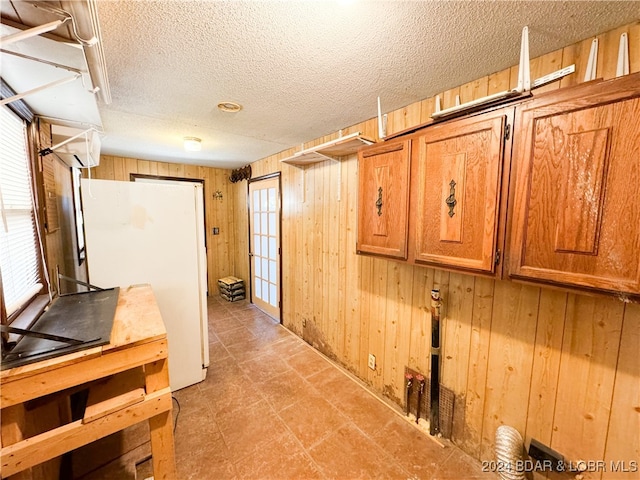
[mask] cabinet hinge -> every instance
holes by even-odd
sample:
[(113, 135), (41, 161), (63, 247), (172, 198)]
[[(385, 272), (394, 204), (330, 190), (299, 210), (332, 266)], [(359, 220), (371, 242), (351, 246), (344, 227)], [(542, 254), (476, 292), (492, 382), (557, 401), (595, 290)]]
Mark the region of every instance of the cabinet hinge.
[(495, 266), (499, 265), (499, 264), (501, 260), (501, 252), (500, 250), (496, 250), (495, 255)]
[(511, 131), (511, 125), (507, 123), (505, 127), (504, 140), (509, 140)]

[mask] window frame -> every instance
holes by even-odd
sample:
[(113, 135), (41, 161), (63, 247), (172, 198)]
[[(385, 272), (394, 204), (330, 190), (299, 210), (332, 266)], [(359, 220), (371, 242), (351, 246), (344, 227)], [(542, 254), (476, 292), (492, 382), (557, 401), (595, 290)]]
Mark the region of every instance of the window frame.
[[(7, 108), (21, 120), (25, 122), (26, 136), (26, 151), (31, 183), (35, 229), (35, 242), (39, 277), (43, 286), (41, 290), (14, 312), (7, 314), (1, 279), (0, 283), (0, 323), (24, 329), (29, 329), (45, 309), (51, 303), (51, 288), (48, 279), (45, 265), (46, 261), (46, 247), (43, 227), (44, 223), (44, 214), (40, 199), (42, 198), (42, 172), (40, 158), (38, 154), (38, 124), (33, 114), (26, 104), (20, 100), (6, 105)], [(8, 96), (7, 86), (3, 80), (0, 90), (0, 95), (4, 97)], [(14, 338), (14, 335), (2, 335), (3, 347), (5, 342)]]

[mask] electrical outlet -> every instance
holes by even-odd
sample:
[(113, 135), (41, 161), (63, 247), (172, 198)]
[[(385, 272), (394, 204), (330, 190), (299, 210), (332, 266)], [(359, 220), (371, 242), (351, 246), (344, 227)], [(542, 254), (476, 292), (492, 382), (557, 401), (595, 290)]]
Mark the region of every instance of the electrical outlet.
[(375, 370), (376, 368), (376, 359), (375, 355), (371, 354), (369, 354), (368, 357), (368, 366), (371, 370)]

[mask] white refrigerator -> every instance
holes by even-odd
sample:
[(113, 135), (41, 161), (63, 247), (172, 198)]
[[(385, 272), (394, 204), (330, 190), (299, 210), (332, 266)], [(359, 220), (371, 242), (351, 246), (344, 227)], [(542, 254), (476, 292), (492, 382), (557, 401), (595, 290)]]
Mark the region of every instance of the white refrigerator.
[(206, 290), (206, 254), (204, 242), (204, 214), (202, 185), (198, 183), (165, 184), (82, 179), (81, 187), (89, 281), (93, 285), (105, 288), (141, 284), (151, 284), (168, 334), (170, 386), (174, 391), (204, 380), (209, 362)]

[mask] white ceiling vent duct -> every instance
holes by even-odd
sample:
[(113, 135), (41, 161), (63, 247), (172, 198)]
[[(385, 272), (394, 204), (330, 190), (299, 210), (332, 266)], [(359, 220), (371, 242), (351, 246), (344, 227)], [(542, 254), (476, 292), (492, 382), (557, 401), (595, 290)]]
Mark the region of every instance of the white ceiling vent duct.
[(94, 127), (84, 130), (67, 126), (55, 125), (51, 125), (52, 139), (53, 145), (40, 151), (40, 155), (54, 154), (68, 165), (72, 167), (85, 168), (99, 166), (100, 156), (101, 140), (98, 132)]

